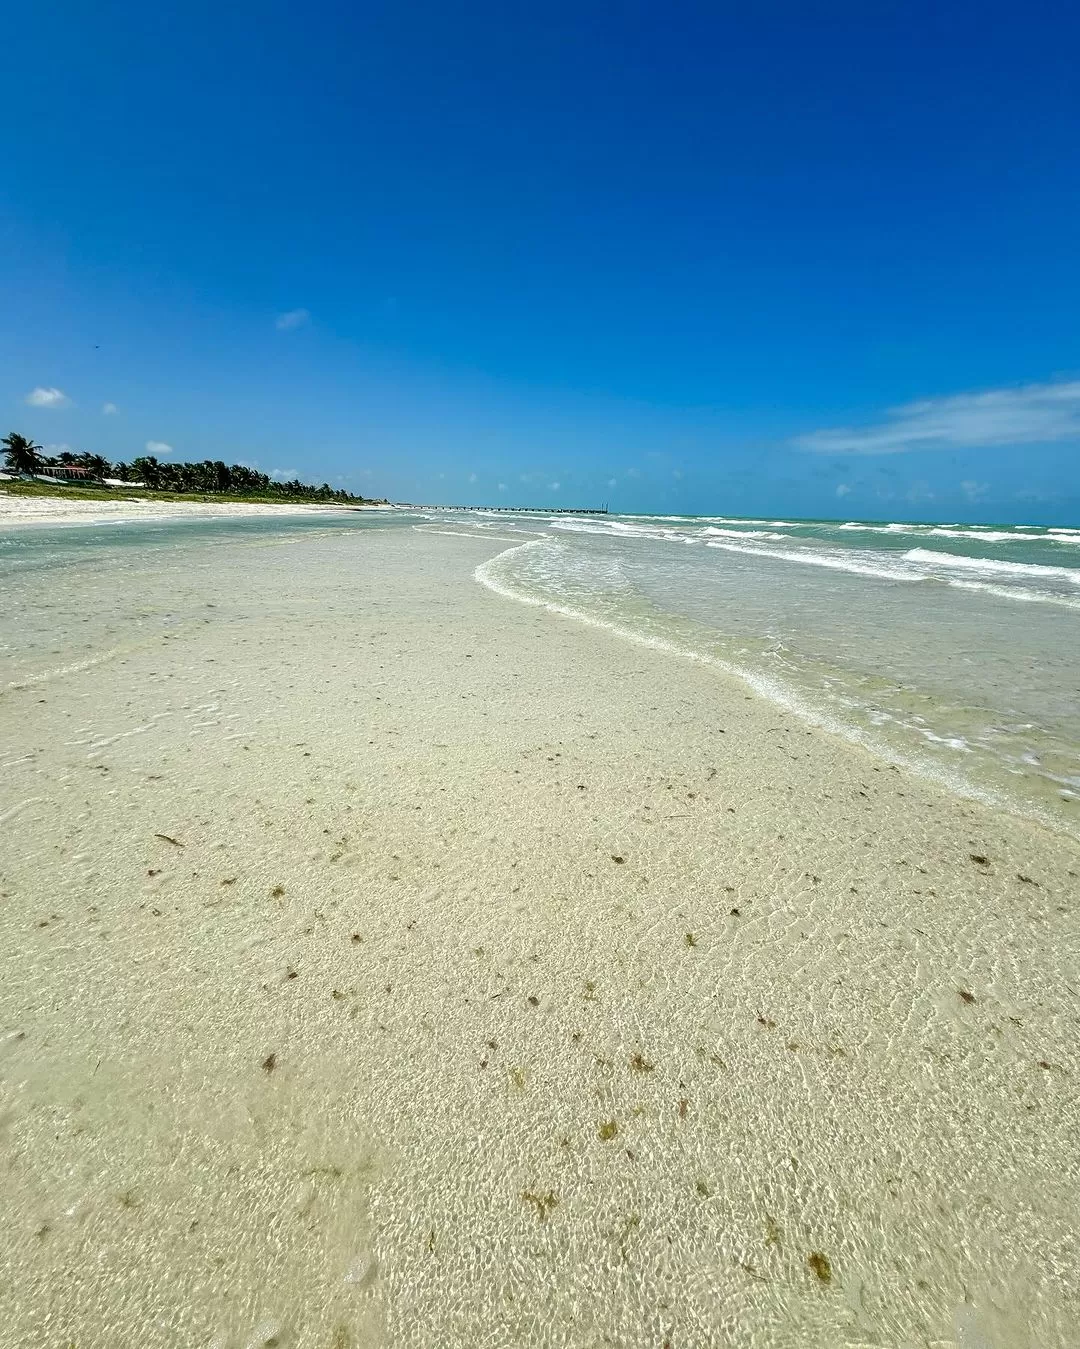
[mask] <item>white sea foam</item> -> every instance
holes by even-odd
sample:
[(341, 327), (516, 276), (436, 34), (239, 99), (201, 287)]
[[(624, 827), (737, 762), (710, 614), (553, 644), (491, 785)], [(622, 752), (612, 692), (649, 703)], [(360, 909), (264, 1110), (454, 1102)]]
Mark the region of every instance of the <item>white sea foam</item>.
[(749, 517), (700, 516), (696, 518), (696, 523), (701, 524), (709, 523), (714, 524), (742, 526), (765, 526), (790, 528), (809, 525), (815, 523), (811, 521), (792, 522)]
[(1008, 530), (1000, 530), (972, 529), (937, 526), (926, 530), (926, 535), (945, 537), (978, 539), (983, 542), (1040, 542), (1044, 540), (1044, 535)]
[[(572, 517), (552, 518), (549, 528), (563, 532), (612, 535), (616, 532), (611, 525)], [(654, 535), (658, 532), (653, 528), (646, 526), (642, 526), (635, 529), (627, 527), (644, 536)]]
[(900, 564), (889, 563), (882, 554), (883, 564), (860, 561), (854, 556), (824, 551), (816, 552), (800, 549), (781, 550), (716, 541), (709, 541), (705, 546), (737, 553), (841, 571), (889, 581), (918, 581), (924, 579), (921, 574)]
[(1035, 533), (1032, 527), (1015, 527), (1003, 529), (982, 525), (892, 523), (884, 524), (873, 524), (850, 521), (837, 525), (838, 530), (893, 535), (909, 533), (919, 537), (933, 536), (977, 539), (981, 542), (1047, 542), (1080, 543), (1080, 530), (1059, 528)]
[(877, 533), (892, 534), (911, 532), (916, 533), (924, 532), (929, 527), (925, 525), (902, 523), (873, 524), (858, 522), (846, 522), (837, 527), (842, 530)]
[[(550, 528), (561, 532), (591, 534), (623, 539), (638, 538), (683, 544), (703, 542), (710, 548), (892, 582), (944, 581), (961, 589), (978, 590), (996, 597), (1030, 603), (1048, 603), (1070, 608), (1078, 607), (1072, 599), (1052, 589), (1038, 590), (1015, 585), (991, 584), (990, 577), (1005, 581), (1012, 575), (1032, 581), (1069, 582), (1080, 586), (1080, 569), (985, 558), (916, 547), (902, 553), (871, 549), (796, 547), (774, 548), (763, 545), (797, 540), (768, 529), (736, 528), (687, 521), (682, 529), (622, 520), (604, 521), (574, 517), (559, 517), (550, 521)], [(869, 529), (894, 536), (907, 532), (925, 536), (970, 537), (974, 532), (963, 527), (918, 525), (896, 522), (868, 527), (847, 521), (839, 529)], [(1021, 541), (1038, 541), (1043, 535), (1015, 534), (984, 527), (978, 537), (989, 543), (1015, 538)], [(970, 573), (983, 572), (987, 581), (952, 580), (948, 572), (959, 570)]]
[(700, 531), (703, 536), (719, 536), (731, 538), (765, 539), (775, 541), (783, 541), (790, 536), (768, 530), (761, 530), (749, 529), (743, 530), (726, 528), (715, 526), (707, 526)]
[(1002, 586), (987, 582), (953, 578), (946, 583), (951, 587), (974, 592), (980, 592), (1000, 598), (1029, 603), (1044, 603), (1072, 609), (1080, 610), (1080, 597), (1074, 598), (1064, 594), (1046, 591), (1035, 591), (1019, 585)]
[(1080, 570), (1070, 568), (1027, 563), (1013, 562), (990, 558), (981, 558), (960, 554), (947, 553), (914, 547), (903, 555), (905, 559), (922, 564), (948, 568), (952, 567), (970, 570), (979, 570), (994, 574), (1021, 576), (1046, 580), (1057, 579), (1080, 585)]
[[(773, 530), (746, 528), (734, 528), (671, 517), (667, 519), (681, 521), (682, 528), (670, 528), (620, 520), (596, 521), (571, 517), (553, 518), (550, 528), (563, 532), (597, 534), (621, 537), (640, 537), (675, 542), (696, 541), (705, 536), (719, 536), (737, 539), (759, 539), (782, 541), (791, 536)], [(660, 521), (666, 517), (652, 517)]]
[(892, 535), (910, 534), (919, 537), (931, 536), (976, 539), (982, 542), (1046, 542), (1046, 535), (1014, 529), (995, 529), (985, 526), (935, 525), (922, 524), (890, 523), (881, 525), (847, 522), (838, 526), (839, 530)]

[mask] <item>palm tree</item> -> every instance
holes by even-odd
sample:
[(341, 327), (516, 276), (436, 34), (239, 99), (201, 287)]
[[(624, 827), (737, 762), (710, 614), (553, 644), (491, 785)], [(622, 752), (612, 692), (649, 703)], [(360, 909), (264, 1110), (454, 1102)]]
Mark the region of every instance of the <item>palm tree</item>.
[(155, 488), (160, 484), (162, 476), (162, 470), (165, 466), (160, 464), (155, 456), (139, 456), (132, 460), (130, 468), (148, 488)]
[(14, 473), (33, 474), (41, 469), (40, 453), (43, 447), (36, 444), (31, 440), (17, 433), (11, 433), (0, 441), (0, 445), (3, 445), (6, 464)]
[(87, 469), (98, 478), (104, 478), (110, 471), (111, 467), (110, 463), (105, 457), (95, 453), (82, 453), (77, 456), (76, 462), (82, 467)]

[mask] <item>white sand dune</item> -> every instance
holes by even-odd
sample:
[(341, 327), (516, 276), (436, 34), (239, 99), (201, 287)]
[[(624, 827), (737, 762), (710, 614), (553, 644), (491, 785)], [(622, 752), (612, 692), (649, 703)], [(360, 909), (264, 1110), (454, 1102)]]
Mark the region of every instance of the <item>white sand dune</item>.
[(218, 544), (147, 562), (133, 583), (102, 562), (65, 578), (26, 579), (0, 630), (0, 701), (0, 1098), (3, 1343), (24, 1346), (551, 1346), (1073, 1345), (1079, 1323), (1076, 992), (1080, 848), (1067, 840), (939, 790), (795, 720), (716, 671), (497, 596), (471, 579), (491, 543), (405, 529)]

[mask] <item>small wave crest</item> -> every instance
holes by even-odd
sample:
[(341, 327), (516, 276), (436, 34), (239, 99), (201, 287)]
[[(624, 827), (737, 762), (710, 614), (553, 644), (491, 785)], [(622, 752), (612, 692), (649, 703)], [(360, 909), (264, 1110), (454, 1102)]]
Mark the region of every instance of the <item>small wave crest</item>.
[(923, 532), (927, 527), (914, 524), (900, 523), (874, 524), (850, 521), (839, 525), (840, 530), (890, 534), (910, 532), (915, 533)]
[(1071, 568), (976, 557), (914, 547), (903, 554), (906, 560), (936, 567), (957, 568), (982, 571), (998, 575), (1013, 575), (1046, 580), (1058, 578), (1080, 586), (1080, 570)]
[(1052, 604), (1070, 608), (1080, 608), (1080, 601), (1058, 591), (1032, 589), (1018, 585), (1008, 585), (970, 579), (963, 580), (934, 573), (927, 568), (946, 558), (945, 568), (952, 564), (972, 569), (986, 565), (990, 574), (1006, 576), (1011, 569), (1032, 579), (1062, 574), (1080, 585), (1080, 572), (1065, 568), (1044, 567), (1033, 564), (1012, 564), (989, 559), (964, 559), (962, 563), (957, 555), (916, 548), (894, 557), (884, 554), (860, 555), (827, 551), (813, 552), (806, 549), (774, 549), (751, 544), (745, 545), (709, 539), (705, 546), (754, 557), (763, 557), (892, 582), (943, 582), (954, 587), (1023, 602)]
[(1080, 597), (1074, 598), (1064, 594), (1032, 590), (1019, 585), (1002, 586), (991, 583), (964, 579), (952, 578), (947, 583), (950, 587), (992, 595), (998, 598), (1003, 598), (1022, 602), (1055, 604), (1061, 607), (1080, 610)]
[(918, 581), (924, 579), (919, 573), (899, 565), (886, 563), (882, 565), (858, 560), (853, 556), (824, 551), (819, 552), (797, 549), (780, 550), (754, 546), (747, 546), (713, 540), (707, 543), (707, 547), (759, 557), (765, 557), (781, 561), (813, 566), (891, 581)]
[(774, 541), (782, 541), (790, 536), (768, 530), (742, 529), (733, 529), (714, 526), (708, 526), (700, 531), (702, 535), (738, 539), (762, 539)]

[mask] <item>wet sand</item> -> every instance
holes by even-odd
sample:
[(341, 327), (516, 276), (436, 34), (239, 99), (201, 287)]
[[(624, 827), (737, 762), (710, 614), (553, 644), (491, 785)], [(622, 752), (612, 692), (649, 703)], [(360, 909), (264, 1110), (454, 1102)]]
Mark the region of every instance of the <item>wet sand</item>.
[(1080, 848), (1036, 826), (960, 799), (803, 724), (714, 671), (495, 595), (471, 579), (497, 543), (407, 529), (206, 546), (191, 567), (150, 563), (121, 599), (105, 569), (41, 584), (57, 643), (34, 671), (18, 660), (18, 615), (3, 615), (0, 769), (0, 1284), (6, 1291), (0, 1343), (23, 1346), (614, 1346), (1073, 1345), (1080, 1320), (1077, 997)]

